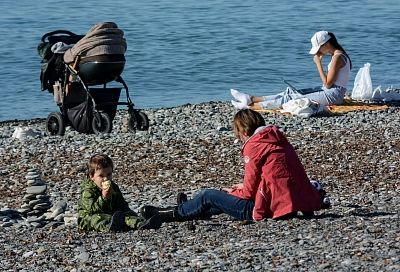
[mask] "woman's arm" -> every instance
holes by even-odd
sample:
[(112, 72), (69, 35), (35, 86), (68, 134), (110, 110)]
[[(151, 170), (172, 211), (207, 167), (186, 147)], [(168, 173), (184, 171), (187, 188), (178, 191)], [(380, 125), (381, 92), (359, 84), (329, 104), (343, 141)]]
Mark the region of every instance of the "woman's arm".
[(325, 73), (322, 66), (322, 61), (323, 55), (319, 53), (315, 54), (313, 59), (315, 63), (322, 82), (324, 86), (328, 88), (332, 87), (332, 86), (336, 80), (338, 72), (345, 64), (344, 60), (343, 59), (340, 54), (333, 54), (331, 62), (331, 66), (327, 74), (325, 74)]
[(245, 161), (244, 169), (245, 167), (244, 174), (244, 179), (243, 184), (238, 185), (229, 193), (243, 199), (255, 199), (255, 197), (259, 184), (261, 180), (262, 170), (262, 166), (263, 166), (260, 154), (258, 154), (253, 150), (252, 152), (248, 152), (252, 149), (248, 145), (244, 151), (243, 155), (249, 159)]

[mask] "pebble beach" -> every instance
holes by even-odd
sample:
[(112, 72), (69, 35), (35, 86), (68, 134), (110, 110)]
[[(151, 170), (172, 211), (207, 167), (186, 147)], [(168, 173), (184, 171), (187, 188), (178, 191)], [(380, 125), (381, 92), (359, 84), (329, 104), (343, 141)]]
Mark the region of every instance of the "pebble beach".
[[(399, 184), (400, 170), (400, 107), (391, 107), (385, 110), (352, 112), (339, 115), (321, 116), (305, 119), (274, 113), (262, 113), (267, 123), (279, 126), (294, 146), (310, 177), (321, 181), (331, 200), (332, 209), (318, 211), (312, 219), (300, 217), (286, 220), (267, 220), (255, 223), (238, 221), (224, 215), (214, 217), (210, 220), (179, 223), (166, 223), (158, 230), (143, 230), (120, 233), (81, 233), (77, 231), (76, 222), (80, 180), (86, 175), (86, 163), (94, 153), (106, 153), (113, 159), (115, 166), (114, 178), (132, 209), (138, 211), (141, 206), (148, 204), (167, 206), (175, 203), (177, 193), (182, 191), (192, 196), (204, 188), (219, 188), (242, 182), (243, 166), (240, 154), (241, 144), (235, 140), (231, 123), (236, 110), (227, 102), (208, 102), (201, 104), (143, 110), (150, 118), (150, 130), (145, 132), (127, 132), (124, 120), (128, 113), (123, 110), (118, 111), (111, 134), (87, 135), (68, 129), (63, 137), (45, 135), (45, 119), (0, 122), (0, 266), (2, 271), (317, 271), (400, 271), (400, 188)], [(18, 127), (30, 129), (33, 135), (19, 139), (11, 137)]]

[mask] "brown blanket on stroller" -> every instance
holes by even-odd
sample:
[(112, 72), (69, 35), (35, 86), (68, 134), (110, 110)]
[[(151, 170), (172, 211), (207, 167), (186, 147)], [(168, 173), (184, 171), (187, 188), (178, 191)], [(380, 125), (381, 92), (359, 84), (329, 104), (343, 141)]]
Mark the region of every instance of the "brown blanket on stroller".
[(72, 63), (77, 56), (84, 57), (103, 55), (118, 54), (125, 54), (127, 46), (123, 31), (118, 28), (117, 24), (110, 22), (101, 22), (103, 23), (98, 23), (91, 28), (84, 37), (80, 40), (71, 48), (67, 50), (64, 54), (64, 62), (68, 64)]

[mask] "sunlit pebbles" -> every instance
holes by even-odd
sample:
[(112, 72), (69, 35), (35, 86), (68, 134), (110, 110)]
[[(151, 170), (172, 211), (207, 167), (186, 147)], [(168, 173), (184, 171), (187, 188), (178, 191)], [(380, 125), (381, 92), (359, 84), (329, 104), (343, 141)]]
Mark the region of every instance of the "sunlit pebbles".
[[(232, 130), (232, 121), (235, 111), (229, 103), (212, 102), (203, 104), (145, 110), (150, 120), (149, 132), (125, 133), (122, 126), (127, 113), (123, 111), (118, 112), (112, 134), (99, 136), (79, 134), (69, 129), (63, 137), (44, 135), (44, 120), (40, 119), (20, 122), (0, 122), (0, 144), (1, 218), (0, 239), (3, 245), (0, 266), (5, 270), (62, 270), (73, 271), (99, 270), (144, 271), (148, 270), (173, 271), (305, 271), (399, 271), (400, 232), (398, 207), (400, 203), (398, 179), (399, 175), (400, 141), (399, 129), (400, 119), (399, 108), (395, 107), (383, 111), (357, 112), (337, 116), (300, 119), (278, 114), (263, 114), (267, 123), (277, 124), (283, 130), (296, 149), (310, 177), (321, 180), (331, 198), (333, 207), (329, 210), (319, 211), (314, 219), (269, 220), (252, 224), (236, 221), (225, 215), (218, 216), (209, 221), (194, 221), (191, 229), (184, 223), (167, 223), (159, 230), (146, 230), (124, 233), (79, 233), (76, 228), (77, 203), (79, 198), (79, 181), (86, 176), (86, 163), (93, 153), (108, 153), (116, 164), (113, 179), (117, 182), (132, 208), (137, 211), (144, 204), (175, 205), (177, 192), (184, 191), (191, 197), (203, 188), (219, 188), (240, 182), (244, 173), (240, 153), (240, 143), (236, 142)], [(50, 199), (55, 217), (59, 216), (58, 221), (39, 217), (43, 222), (59, 222), (40, 225), (30, 219), (30, 229), (18, 223), (18, 219), (5, 220), (5, 215), (16, 216), (15, 212), (32, 197), (26, 197), (26, 188), (35, 183), (31, 180), (29, 186), (26, 176), (34, 168), (47, 186), (46, 194)], [(40, 135), (20, 141), (11, 137), (17, 126), (29, 127)]]

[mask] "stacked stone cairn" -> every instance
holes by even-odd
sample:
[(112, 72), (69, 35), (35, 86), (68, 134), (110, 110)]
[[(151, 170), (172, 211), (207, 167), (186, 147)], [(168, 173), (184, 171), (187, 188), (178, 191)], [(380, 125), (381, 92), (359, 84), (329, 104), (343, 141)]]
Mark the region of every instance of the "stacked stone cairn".
[(29, 228), (54, 227), (61, 225), (76, 227), (77, 223), (77, 214), (70, 211), (66, 211), (67, 207), (67, 202), (64, 200), (60, 200), (54, 205), (50, 202), (50, 197), (47, 193), (48, 186), (40, 177), (40, 176), (35, 169), (29, 169), (26, 176), (27, 186), (25, 194), (23, 198), (23, 203), (20, 208), (16, 210), (5, 207), (0, 207), (0, 228), (7, 228), (11, 227), (18, 228), (25, 227)]
[(26, 176), (27, 184), (26, 192), (23, 198), (23, 203), (21, 207), (18, 211), (26, 220), (26, 224), (35, 227), (42, 227), (52, 221), (52, 224), (62, 223), (63, 219), (63, 214), (66, 208), (66, 202), (62, 201), (53, 206), (47, 193), (47, 184), (41, 179), (39, 174), (37, 173), (36, 169), (29, 169)]

